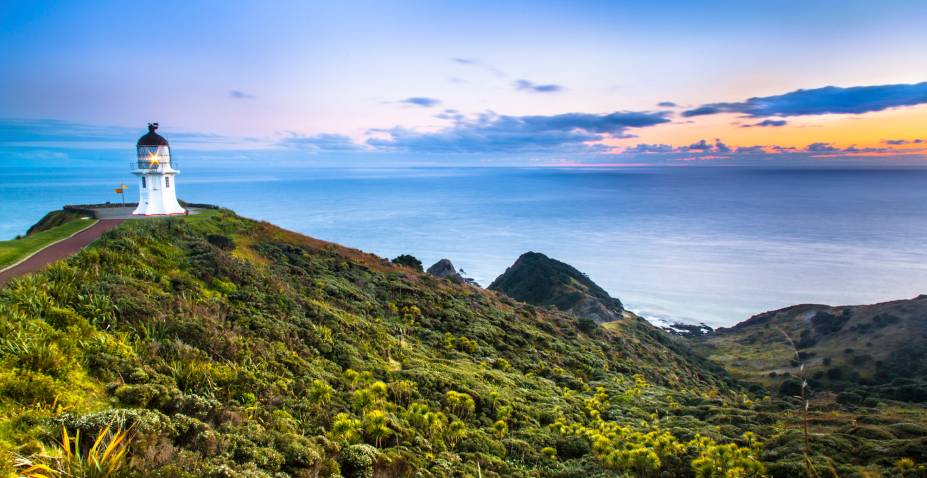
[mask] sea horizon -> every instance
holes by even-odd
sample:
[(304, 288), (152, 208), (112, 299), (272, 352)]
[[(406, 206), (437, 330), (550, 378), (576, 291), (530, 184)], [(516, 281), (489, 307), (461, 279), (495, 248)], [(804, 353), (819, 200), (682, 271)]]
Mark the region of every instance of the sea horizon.
[[(927, 170), (919, 168), (694, 168), (463, 167), (259, 168), (245, 163), (234, 168), (216, 168), (214, 162), (188, 158), (177, 181), (179, 197), (190, 202), (215, 204), (295, 231), (390, 258), (411, 253), (428, 265), (446, 257), (485, 287), (526, 251), (541, 252), (578, 268), (637, 313), (658, 324), (682, 323), (730, 326), (761, 312), (801, 303), (860, 304), (910, 298), (927, 290), (927, 253), (917, 239), (927, 233), (927, 215), (916, 206), (927, 202)], [(0, 186), (0, 197), (10, 206), (2, 210), (2, 237), (20, 235), (45, 213), (67, 204), (119, 202), (111, 187), (121, 182), (129, 185), (127, 201), (137, 194), (129, 174), (110, 162), (91, 162), (95, 167), (58, 170), (4, 168), (6, 180)]]

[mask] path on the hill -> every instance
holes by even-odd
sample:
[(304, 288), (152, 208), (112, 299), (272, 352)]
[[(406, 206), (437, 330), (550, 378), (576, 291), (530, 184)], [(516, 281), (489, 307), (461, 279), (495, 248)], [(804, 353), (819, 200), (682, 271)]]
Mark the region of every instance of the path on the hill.
[(24, 274), (40, 270), (49, 264), (65, 258), (75, 253), (98, 238), (105, 232), (114, 228), (121, 223), (124, 219), (104, 219), (70, 237), (47, 246), (22, 262), (0, 272), (0, 287), (12, 279)]

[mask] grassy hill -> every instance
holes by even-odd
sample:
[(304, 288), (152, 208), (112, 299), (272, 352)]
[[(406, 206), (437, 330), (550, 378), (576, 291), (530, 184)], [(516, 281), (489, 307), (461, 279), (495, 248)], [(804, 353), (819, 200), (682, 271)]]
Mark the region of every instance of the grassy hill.
[(914, 299), (859, 306), (800, 305), (760, 314), (729, 329), (721, 329), (694, 341), (714, 361), (720, 363), (740, 378), (760, 383), (786, 394), (793, 394), (797, 386), (799, 367), (804, 365), (811, 389), (837, 393), (837, 400), (852, 405), (875, 404), (881, 399), (927, 403), (927, 294)]
[(25, 236), (10, 240), (0, 242), (0, 269), (16, 263), (48, 245), (66, 238), (93, 224), (96, 220), (70, 211), (55, 211), (48, 214), (28, 230)]
[[(803, 472), (798, 402), (746, 394), (726, 373), (698, 361), (660, 332), (632, 321), (589, 327), (572, 314), (526, 304), (489, 291), (424, 274), (363, 252), (306, 237), (218, 209), (189, 217), (126, 222), (68, 260), (0, 288), (0, 453), (10, 458), (0, 462), (0, 473), (43, 473), (47, 476), (104, 476), (95, 469), (112, 470), (111, 476), (209, 477), (400, 477), (797, 476)], [(842, 409), (814, 410), (810, 456), (822, 474), (831, 467), (844, 476), (886, 472), (920, 476), (916, 463), (927, 461), (927, 424), (922, 409), (903, 405), (870, 409), (864, 419)]]

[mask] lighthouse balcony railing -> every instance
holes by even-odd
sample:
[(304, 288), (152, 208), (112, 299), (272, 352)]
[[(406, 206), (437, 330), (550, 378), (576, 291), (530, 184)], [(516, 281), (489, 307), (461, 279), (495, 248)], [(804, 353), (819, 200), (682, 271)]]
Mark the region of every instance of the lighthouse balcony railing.
[(165, 165), (173, 169), (178, 169), (178, 163), (175, 161), (153, 163), (147, 160), (145, 161), (130, 162), (129, 166), (131, 170), (163, 170)]

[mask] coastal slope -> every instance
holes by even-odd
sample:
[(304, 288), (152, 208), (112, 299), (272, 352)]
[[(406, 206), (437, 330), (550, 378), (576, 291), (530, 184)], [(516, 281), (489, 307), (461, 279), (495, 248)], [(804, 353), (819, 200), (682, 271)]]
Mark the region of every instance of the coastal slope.
[[(502, 294), (439, 278), (361, 251), (307, 237), (222, 210), (208, 210), (194, 216), (124, 222), (75, 255), (40, 272), (15, 279), (0, 289), (0, 454), (11, 458), (0, 463), (2, 474), (23, 473), (32, 464), (61, 468), (62, 437), (80, 433), (82, 443), (113, 444), (113, 433), (124, 433), (125, 453), (114, 466), (127, 476), (357, 477), (444, 476), (525, 477), (684, 476), (795, 476), (803, 470), (801, 423), (792, 412), (801, 406), (792, 399), (751, 395), (722, 370), (703, 366), (658, 339), (646, 340), (622, 326), (626, 318), (602, 326), (581, 322), (574, 314), (517, 301)], [(846, 477), (863, 469), (888, 471), (903, 457), (922, 464), (927, 434), (923, 417), (897, 406), (867, 412), (868, 424), (886, 414), (909, 413), (905, 429), (870, 424), (862, 434), (851, 412), (836, 420), (830, 411), (812, 411), (817, 421), (811, 446), (812, 460), (821, 472), (834, 467)]]
[(802, 365), (811, 389), (836, 393), (838, 400), (849, 404), (876, 403), (881, 399), (927, 403), (927, 294), (912, 299), (857, 306), (831, 306), (815, 304), (804, 304), (759, 314), (730, 328), (722, 328), (705, 335), (691, 339), (691, 343), (712, 360), (721, 364), (738, 378), (764, 384), (772, 390), (792, 395), (797, 389)]

